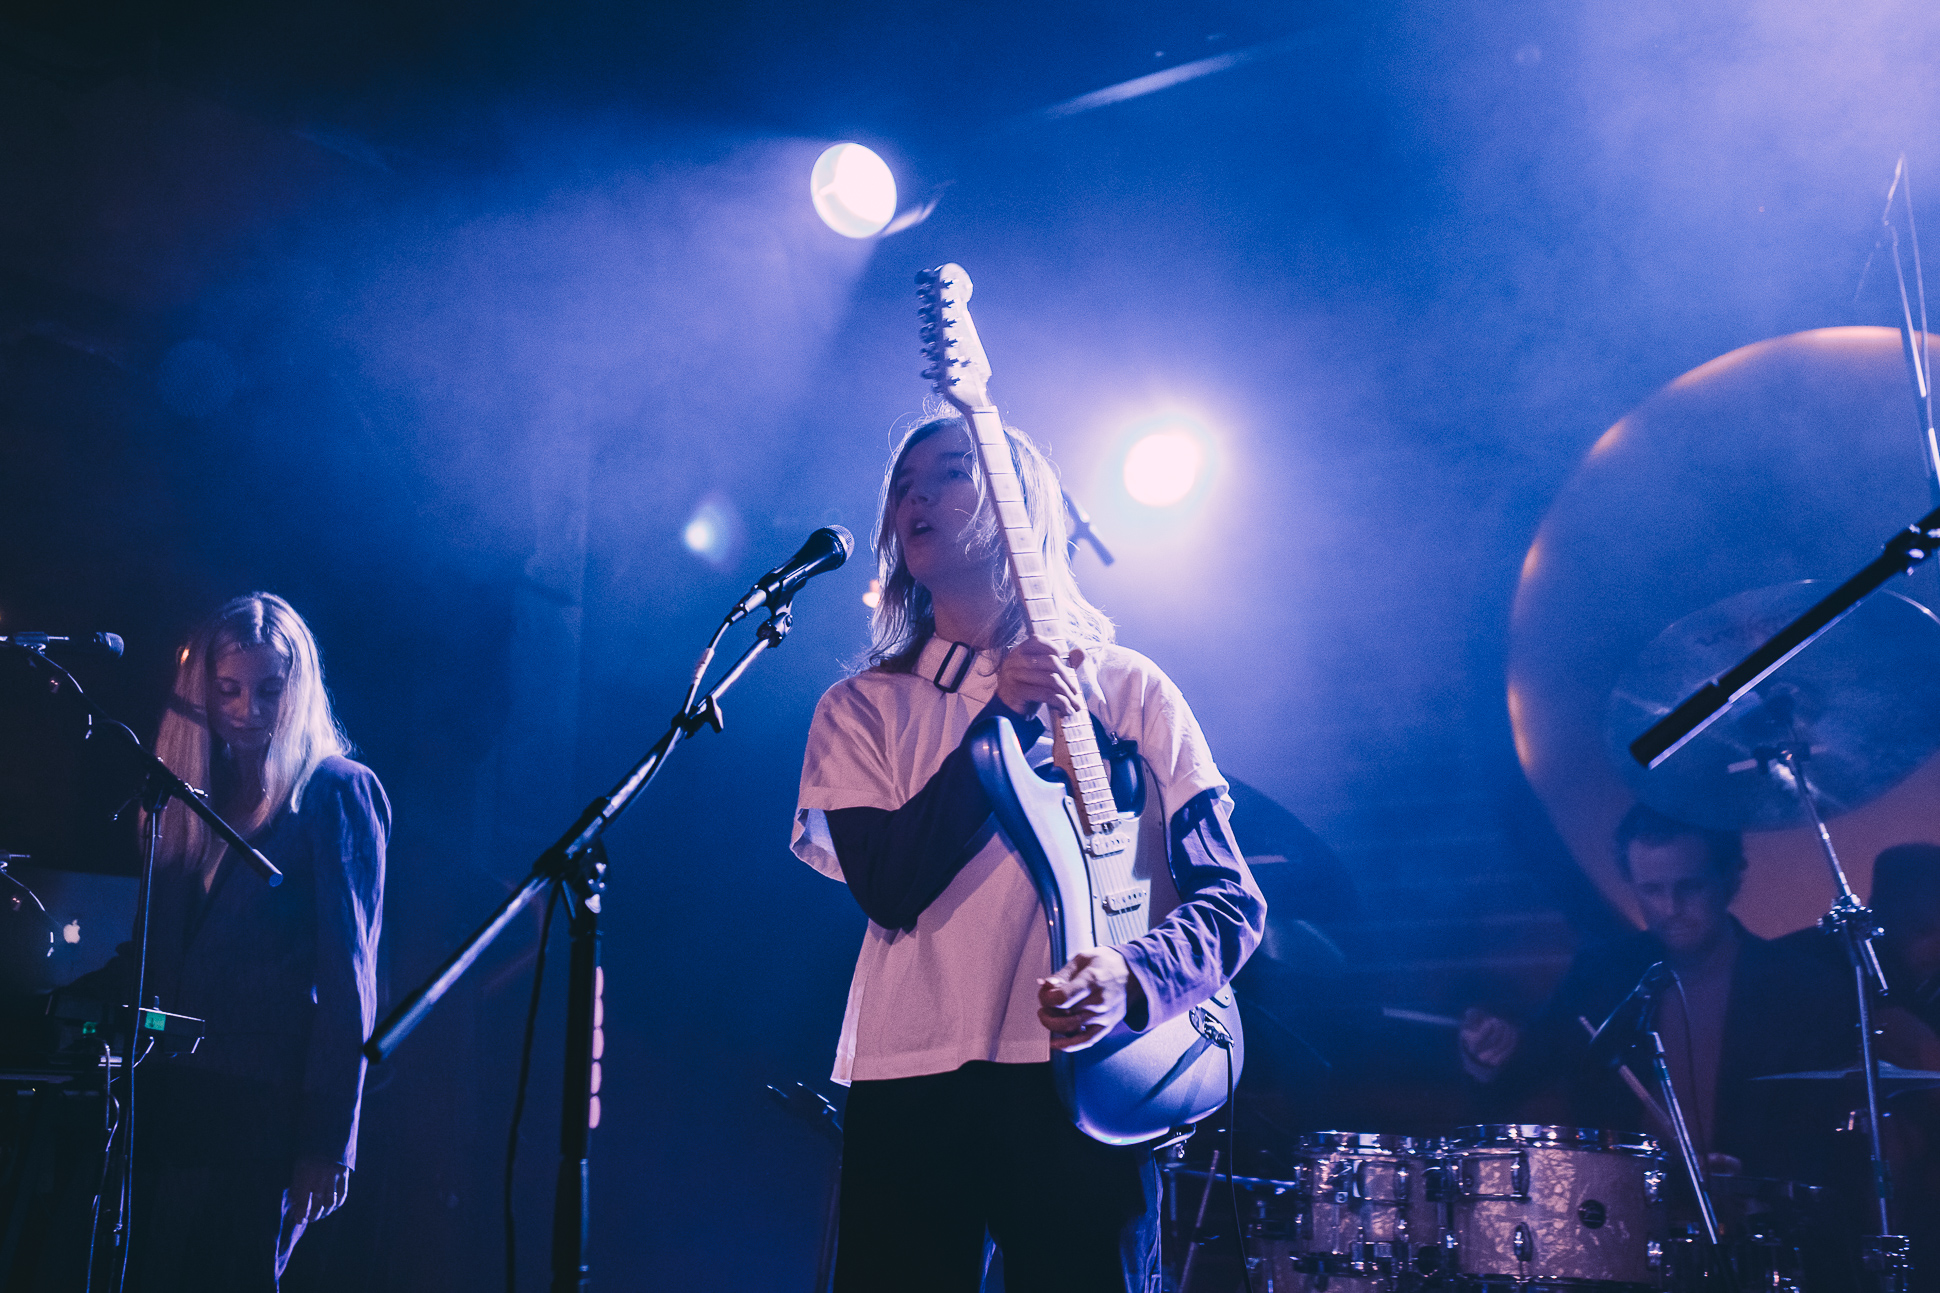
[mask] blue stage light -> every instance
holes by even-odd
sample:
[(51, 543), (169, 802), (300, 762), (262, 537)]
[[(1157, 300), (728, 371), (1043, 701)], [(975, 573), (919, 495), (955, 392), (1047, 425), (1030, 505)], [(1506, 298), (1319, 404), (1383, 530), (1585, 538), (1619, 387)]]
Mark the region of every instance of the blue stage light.
[(811, 174), (811, 196), (816, 211), (830, 228), (846, 237), (859, 239), (873, 237), (884, 229), (895, 214), (897, 197), (895, 181), (887, 165), (878, 155), (860, 144), (846, 142), (833, 145), (820, 154)]
[(1135, 429), (1122, 468), (1124, 488), (1132, 500), (1151, 508), (1171, 507), (1195, 495), (1204, 482), (1210, 458), (1210, 439), (1203, 427), (1190, 419), (1174, 416), (1155, 420)]

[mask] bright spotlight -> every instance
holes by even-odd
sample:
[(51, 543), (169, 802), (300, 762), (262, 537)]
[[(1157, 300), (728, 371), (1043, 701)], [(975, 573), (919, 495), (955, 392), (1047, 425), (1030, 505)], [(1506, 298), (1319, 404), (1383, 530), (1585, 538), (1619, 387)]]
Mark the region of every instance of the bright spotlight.
[(710, 553), (718, 549), (721, 540), (720, 527), (713, 516), (697, 516), (689, 522), (684, 531), (684, 540), (689, 549), (697, 554)]
[(731, 504), (718, 495), (710, 495), (701, 501), (682, 530), (682, 540), (689, 550), (711, 565), (723, 568), (733, 557), (740, 528), (738, 516)]
[(1135, 441), (1127, 453), (1122, 471), (1126, 491), (1135, 501), (1151, 507), (1169, 507), (1182, 501), (1194, 492), (1205, 465), (1206, 454), (1203, 438), (1180, 426), (1150, 432)]
[(876, 153), (858, 143), (846, 142), (833, 145), (820, 154), (811, 174), (811, 197), (817, 213), (830, 228), (846, 237), (861, 239), (875, 236), (887, 226), (896, 212), (896, 185), (888, 166)]

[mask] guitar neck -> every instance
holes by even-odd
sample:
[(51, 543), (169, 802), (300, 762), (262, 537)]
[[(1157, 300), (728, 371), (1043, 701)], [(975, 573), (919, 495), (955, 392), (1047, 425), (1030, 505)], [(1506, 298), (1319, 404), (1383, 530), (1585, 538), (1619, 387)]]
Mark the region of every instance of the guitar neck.
[[(966, 409), (988, 493), (995, 507), (1013, 583), (1018, 592), (1030, 635), (1061, 647), (1064, 627), (1051, 588), (998, 411), (988, 408)], [(1087, 833), (1109, 830), (1118, 816), (1110, 791), (1108, 768), (1098, 747), (1088, 710), (1055, 720), (1053, 760), (1066, 774)]]

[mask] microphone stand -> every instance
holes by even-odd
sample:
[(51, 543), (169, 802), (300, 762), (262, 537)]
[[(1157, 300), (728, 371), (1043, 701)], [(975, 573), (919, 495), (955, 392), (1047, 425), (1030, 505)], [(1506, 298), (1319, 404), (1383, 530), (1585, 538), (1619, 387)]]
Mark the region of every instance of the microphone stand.
[(1724, 1254), (1716, 1211), (1706, 1184), (1703, 1166), (1689, 1132), (1689, 1127), (1673, 1082), (1665, 1047), (1656, 1019), (1662, 993), (1653, 991), (1642, 1025), (1643, 1037), (1649, 1043), (1652, 1069), (1664, 1101), (1663, 1108), (1688, 1180), (1692, 1187), (1716, 1269), (1722, 1273), (1729, 1270)]
[(601, 1054), (603, 1050), (603, 977), (599, 962), (600, 931), (606, 862), (600, 838), (604, 831), (646, 788), (681, 741), (708, 727), (724, 729), (721, 698), (763, 651), (783, 643), (792, 625), (791, 589), (773, 604), (753, 643), (710, 691), (694, 702), (698, 680), (688, 688), (688, 699), (662, 736), (607, 795), (593, 801), (569, 830), (537, 858), (527, 879), (428, 980), (399, 1003), (373, 1033), (362, 1050), (373, 1063), (386, 1060), (522, 910), (537, 897), (557, 887), (567, 909), (571, 947), (561, 1124), (561, 1154), (556, 1184), (551, 1266), (553, 1293), (573, 1293), (589, 1288), (590, 1137), (600, 1118)]
[[(118, 1192), (114, 1229), (121, 1252), (117, 1288), (126, 1282), (132, 1245), (136, 1067), (144, 1053), (137, 1051), (145, 1029), (149, 921), (161, 815), (170, 798), (182, 802), (272, 887), (282, 884), (283, 874), (210, 806), (206, 794), (183, 781), (157, 756), (146, 749), (129, 727), (100, 713), (69, 671), (45, 654), (46, 638), (17, 634), (13, 640), (0, 642), (0, 648), (24, 653), (31, 666), (47, 670), (50, 690), (65, 689), (80, 702), (90, 740), (98, 730), (121, 737), (144, 775), (140, 801), (148, 817), (147, 840), (139, 875), (135, 923), (131, 939), (135, 948), (135, 991), (128, 1009), (127, 1048), (122, 1061), (123, 1089), (121, 1113), (105, 1151), (112, 1154), (115, 1139), (120, 1141)], [(87, 1278), (92, 1283), (93, 1265), (91, 1260)]]
[[(1668, 968), (1660, 961), (1649, 969), (1633, 995), (1615, 1009), (1602, 1026), (1591, 1031), (1589, 1058), (1630, 1078), (1630, 1070), (1622, 1064), (1627, 1053), (1648, 1041), (1652, 1073), (1662, 1094), (1662, 1107), (1653, 1109), (1667, 1125), (1698, 1208), (1715, 1269), (1729, 1282), (1729, 1267), (1723, 1251), (1717, 1214), (1705, 1181), (1705, 1175), (1674, 1084), (1657, 1019), (1663, 989), (1657, 973)], [(1642, 997), (1642, 1008), (1633, 1023), (1618, 1022), (1635, 995)], [(1607, 1033), (1620, 1038), (1616, 1049), (1600, 1049)], [(1649, 1108), (1649, 1102), (1640, 1083), (1633, 1088)]]
[(1061, 491), (1066, 506), (1069, 523), (1069, 539), (1074, 555), (1078, 544), (1082, 542), (1089, 543), (1103, 564), (1109, 566), (1115, 564), (1115, 557), (1095, 533), (1091, 517), (1068, 491)]

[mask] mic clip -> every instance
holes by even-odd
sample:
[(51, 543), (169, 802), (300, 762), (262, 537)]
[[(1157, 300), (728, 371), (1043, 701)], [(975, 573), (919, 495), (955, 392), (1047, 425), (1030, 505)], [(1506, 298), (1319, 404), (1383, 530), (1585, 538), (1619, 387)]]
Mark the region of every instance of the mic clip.
[(711, 727), (716, 733), (723, 732), (725, 723), (724, 712), (720, 702), (714, 695), (703, 696), (693, 709), (676, 717), (674, 723), (688, 738), (696, 735), (703, 726)]

